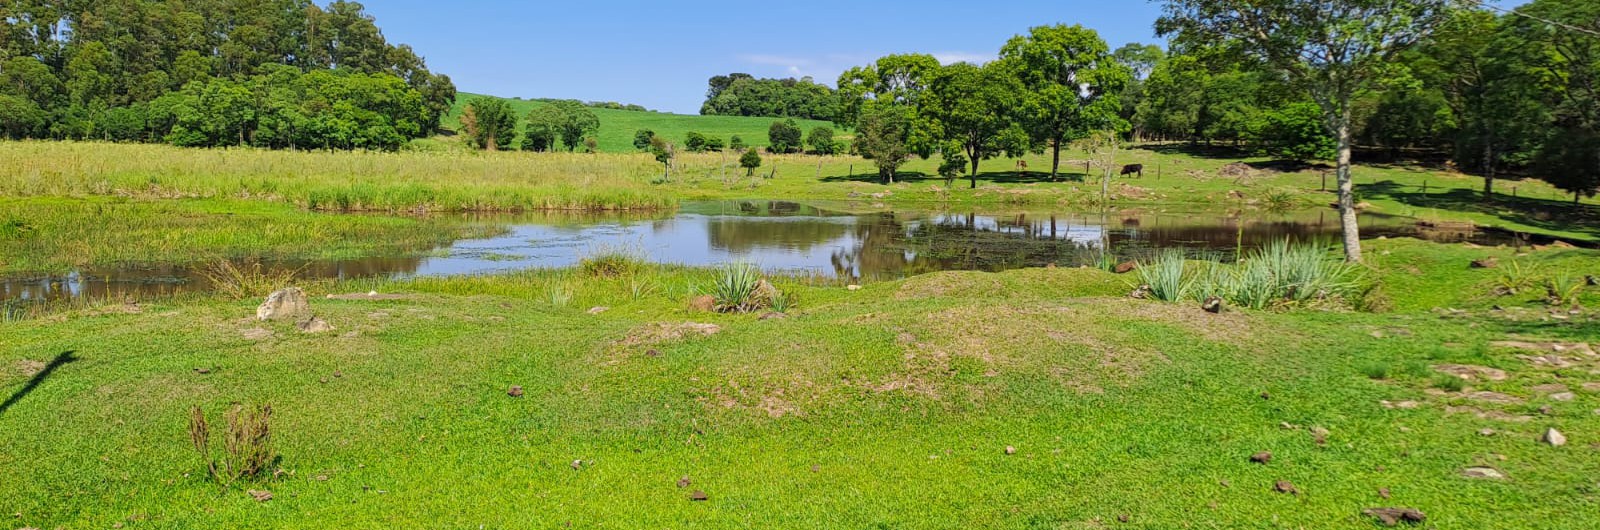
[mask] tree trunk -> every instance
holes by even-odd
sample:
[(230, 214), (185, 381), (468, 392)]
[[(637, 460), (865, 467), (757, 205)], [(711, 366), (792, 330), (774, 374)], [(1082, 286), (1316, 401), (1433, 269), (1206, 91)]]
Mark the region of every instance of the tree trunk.
[(969, 175), (970, 179), (971, 189), (976, 189), (976, 178), (979, 170), (980, 158), (974, 155), (970, 156), (971, 170)]
[(1050, 176), (1050, 180), (1053, 182), (1057, 180), (1060, 163), (1060, 140), (1059, 138), (1052, 142), (1052, 153), (1053, 151), (1052, 166)]
[(1338, 204), (1342, 228), (1342, 237), (1346, 261), (1352, 263), (1361, 263), (1362, 254), (1357, 214), (1354, 202), (1353, 180), (1351, 171), (1352, 161), (1352, 136), (1350, 128), (1350, 113), (1347, 107), (1337, 125), (1338, 147), (1337, 180), (1339, 192)]
[(1485, 180), (1484, 185), (1483, 198), (1485, 202), (1493, 202), (1493, 186), (1495, 177), (1494, 156), (1493, 145), (1491, 139), (1485, 138), (1483, 158)]

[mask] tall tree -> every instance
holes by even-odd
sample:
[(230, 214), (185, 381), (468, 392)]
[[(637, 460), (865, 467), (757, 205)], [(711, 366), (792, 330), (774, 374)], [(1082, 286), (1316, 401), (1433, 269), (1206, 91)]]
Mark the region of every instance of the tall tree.
[(1012, 120), (1008, 110), (1016, 106), (1017, 93), (1022, 92), (1019, 79), (1000, 61), (981, 66), (963, 62), (942, 67), (934, 76), (923, 105), (925, 113), (937, 129), (941, 138), (958, 144), (970, 166), (970, 187), (975, 189), (979, 167), (982, 161), (1004, 154), (1020, 155), (1027, 148), (1027, 134)]
[(856, 149), (863, 156), (874, 161), (883, 182), (892, 183), (899, 167), (913, 154), (928, 157), (936, 147), (934, 126), (926, 119), (921, 106), (930, 82), (942, 67), (937, 59), (929, 55), (888, 55), (867, 66), (852, 68), (840, 76), (838, 91), (841, 97), (840, 121), (853, 124), (857, 132)]
[(1424, 38), (1445, 20), (1451, 0), (1164, 0), (1164, 16), (1156, 23), (1160, 35), (1173, 35), (1183, 42), (1234, 42), (1307, 89), (1322, 110), (1329, 132), (1337, 138), (1339, 202), (1345, 258), (1351, 262), (1360, 262), (1362, 257), (1351, 167), (1354, 132), (1351, 102), (1357, 93), (1371, 88), (1392, 67), (1395, 56)]
[(560, 109), (564, 115), (564, 119), (559, 128), (559, 136), (569, 152), (574, 151), (583, 144), (584, 139), (596, 133), (601, 125), (597, 116), (581, 102), (569, 100), (562, 100), (549, 104)]
[(1121, 128), (1121, 105), (1119, 96), (1132, 77), (1130, 69), (1113, 58), (1107, 44), (1095, 31), (1079, 26), (1056, 25), (1031, 28), (1028, 35), (1016, 36), (1006, 43), (1001, 50), (1001, 61), (1019, 76), (1025, 91), (1018, 107), (1019, 121), (1036, 143), (1050, 150), (1052, 154), (1051, 179), (1059, 174), (1061, 149), (1070, 142), (1096, 131)]
[(1572, 193), (1576, 204), (1584, 196), (1592, 197), (1600, 192), (1600, 36), (1600, 3), (1557, 0), (1538, 0), (1518, 10), (1529, 16), (1510, 19), (1509, 30), (1525, 45), (1518, 49), (1528, 52), (1527, 58), (1543, 88), (1545, 105), (1553, 117), (1553, 126), (1547, 128), (1547, 136), (1537, 154), (1534, 165), (1541, 177), (1557, 187)]
[(478, 97), (468, 103), (464, 112), (470, 113), (475, 126), (469, 132), (470, 140), (479, 148), (495, 151), (502, 147), (509, 146), (516, 135), (517, 117), (507, 102), (498, 98)]

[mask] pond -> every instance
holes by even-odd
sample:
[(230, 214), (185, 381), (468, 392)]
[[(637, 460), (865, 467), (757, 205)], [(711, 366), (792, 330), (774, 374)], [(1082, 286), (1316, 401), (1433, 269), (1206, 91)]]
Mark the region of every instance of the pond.
[[(269, 262), (265, 268), (295, 270), (306, 279), (464, 275), (574, 266), (584, 257), (611, 250), (627, 251), (655, 262), (703, 267), (745, 261), (770, 271), (851, 279), (889, 279), (942, 270), (995, 271), (1052, 264), (1069, 267), (1142, 257), (1169, 248), (1228, 260), (1239, 248), (1249, 249), (1278, 238), (1334, 240), (1338, 233), (1338, 216), (1333, 210), (1270, 214), (1202, 213), (1153, 210), (1069, 211), (1002, 211), (876, 210), (856, 204), (803, 204), (783, 201), (688, 202), (676, 211), (656, 213), (545, 213), (508, 216), (475, 216), (468, 220), (506, 227), (502, 236), (462, 240), (419, 256), (376, 256), (350, 260)], [(78, 297), (145, 297), (206, 290), (210, 287), (194, 263), (158, 263), (135, 267), (78, 270), (55, 274), (0, 279), (0, 300), (42, 301)], [(1420, 237), (1447, 242), (1466, 241), (1489, 245), (1529, 243), (1526, 235), (1472, 229), (1456, 230), (1422, 227), (1413, 218), (1367, 214), (1360, 219), (1364, 237)]]

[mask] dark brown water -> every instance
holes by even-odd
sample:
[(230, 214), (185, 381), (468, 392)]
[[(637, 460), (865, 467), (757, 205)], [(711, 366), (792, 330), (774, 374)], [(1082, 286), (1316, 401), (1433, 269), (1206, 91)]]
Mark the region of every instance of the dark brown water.
[[(1249, 249), (1275, 239), (1331, 239), (1338, 234), (1338, 217), (1332, 210), (1277, 214), (1190, 213), (1143, 210), (1096, 212), (1043, 211), (969, 212), (900, 210), (852, 214), (850, 205), (815, 206), (779, 201), (689, 203), (678, 211), (658, 215), (546, 213), (476, 219), (509, 227), (504, 236), (460, 241), (422, 256), (392, 257), (378, 256), (354, 260), (271, 262), (266, 268), (298, 270), (301, 278), (403, 277), (484, 274), (514, 270), (574, 266), (582, 257), (611, 249), (625, 249), (656, 262), (706, 266), (735, 262), (754, 263), (768, 270), (848, 278), (893, 278), (940, 270), (1000, 270), (1048, 265), (1075, 266), (1142, 257), (1169, 247), (1228, 260), (1237, 248)], [(211, 287), (193, 264), (169, 263), (132, 267), (90, 269), (24, 277), (0, 278), (0, 300), (39, 301), (78, 297), (137, 298), (207, 290)], [(1364, 215), (1361, 222), (1365, 237), (1420, 237), (1448, 242), (1467, 241), (1490, 245), (1528, 243), (1522, 236), (1503, 232), (1426, 230), (1404, 217)]]

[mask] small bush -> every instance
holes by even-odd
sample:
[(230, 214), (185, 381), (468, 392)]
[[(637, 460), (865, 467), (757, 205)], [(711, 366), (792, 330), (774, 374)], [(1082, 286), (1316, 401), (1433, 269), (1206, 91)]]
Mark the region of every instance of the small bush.
[(1389, 378), (1390, 374), (1390, 368), (1389, 364), (1380, 362), (1373, 362), (1361, 366), (1360, 370), (1362, 374), (1371, 379), (1378, 380), (1384, 380)]
[(226, 429), (221, 453), (213, 455), (210, 426), (201, 407), (195, 405), (191, 410), (189, 432), (193, 446), (205, 464), (212, 479), (225, 486), (237, 480), (255, 478), (264, 474), (277, 458), (272, 446), (270, 422), (272, 410), (269, 404), (250, 410), (236, 403), (223, 417)]
[(1433, 377), (1432, 387), (1451, 392), (1461, 392), (1465, 387), (1465, 381), (1459, 377), (1447, 374), (1438, 374)]
[(1524, 267), (1520, 262), (1513, 260), (1508, 266), (1501, 268), (1500, 273), (1496, 279), (1495, 294), (1499, 296), (1510, 296), (1526, 291), (1534, 287), (1535, 281), (1532, 269)]

